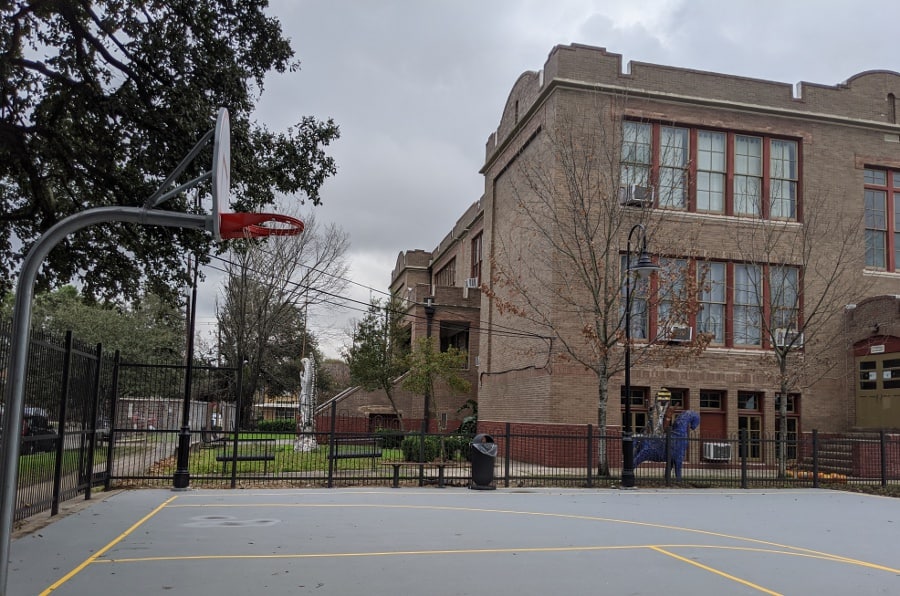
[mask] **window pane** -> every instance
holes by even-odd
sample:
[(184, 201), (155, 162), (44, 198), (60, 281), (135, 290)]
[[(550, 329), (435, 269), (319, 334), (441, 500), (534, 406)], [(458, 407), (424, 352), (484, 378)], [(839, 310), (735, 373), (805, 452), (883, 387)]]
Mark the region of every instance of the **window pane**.
[(635, 184), (648, 187), (650, 178), (651, 150), (651, 126), (647, 124), (627, 121), (623, 123), (623, 136), (621, 160), (621, 183), (628, 185)]
[(871, 230), (866, 230), (866, 265), (871, 267), (886, 268), (886, 262), (885, 233)]
[(723, 133), (699, 130), (697, 134), (697, 156), (698, 170), (714, 171), (721, 172), (725, 172), (725, 153), (726, 135)]
[(866, 228), (884, 230), (887, 228), (886, 217), (886, 193), (883, 191), (865, 190), (865, 222)]
[(735, 175), (734, 180), (734, 210), (737, 215), (751, 215), (760, 216), (761, 192), (761, 179), (755, 177)]
[(865, 184), (876, 185), (882, 186), (886, 185), (886, 172), (881, 170), (877, 170), (865, 169), (864, 172), (864, 180)]
[(739, 135), (735, 137), (735, 173), (757, 176), (762, 176), (762, 139), (758, 137), (749, 137)]
[(772, 140), (770, 147), (770, 176), (773, 178), (797, 180), (797, 143), (792, 141)]
[(724, 203), (725, 175), (711, 172), (703, 172), (698, 170), (697, 175), (697, 210), (719, 213), (724, 212)]

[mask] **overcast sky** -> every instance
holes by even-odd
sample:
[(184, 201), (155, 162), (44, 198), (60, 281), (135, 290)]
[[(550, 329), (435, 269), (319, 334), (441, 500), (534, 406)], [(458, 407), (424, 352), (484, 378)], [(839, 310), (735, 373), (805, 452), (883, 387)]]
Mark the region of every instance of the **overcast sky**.
[[(278, 18), (303, 68), (298, 72), (269, 77), (255, 117), (271, 129), (282, 131), (306, 115), (336, 120), (342, 136), (329, 150), (340, 170), (321, 190), (323, 205), (315, 209), (319, 224), (336, 222), (350, 237), (351, 286), (346, 296), (367, 303), (371, 293), (366, 287), (385, 292), (399, 252), (411, 249), (432, 250), (483, 190), (482, 167), (487, 136), (495, 130), (512, 85), (524, 71), (540, 70), (554, 45), (577, 43), (598, 46), (623, 55), (623, 62), (636, 61), (717, 72), (795, 84), (801, 81), (835, 85), (864, 70), (900, 70), (900, 53), (897, 49), (900, 2), (832, 0), (394, 0), (270, 0), (269, 13)], [(360, 305), (351, 303), (349, 310), (333, 307), (310, 314), (327, 356), (337, 357), (351, 319), (361, 317)], [(218, 280), (213, 276), (199, 289), (199, 332), (210, 327)]]

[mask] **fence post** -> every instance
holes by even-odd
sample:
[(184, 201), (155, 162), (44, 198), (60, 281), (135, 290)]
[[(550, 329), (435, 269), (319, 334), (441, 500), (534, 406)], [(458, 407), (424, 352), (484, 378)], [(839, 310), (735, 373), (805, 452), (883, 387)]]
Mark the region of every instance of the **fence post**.
[(120, 352), (117, 350), (114, 355), (114, 359), (112, 381), (112, 396), (109, 414), (109, 432), (106, 449), (106, 478), (104, 486), (105, 492), (111, 489), (112, 474), (113, 470), (112, 464), (114, 451), (115, 431), (118, 411), (118, 400), (119, 394), (118, 389), (119, 375), (121, 360)]
[(818, 437), (818, 433), (817, 429), (813, 429), (812, 433), (813, 451), (813, 468), (812, 472), (813, 476), (813, 487), (818, 488), (819, 453)]
[(231, 476), (230, 485), (232, 489), (236, 488), (237, 462), (239, 434), (244, 423), (242, 415), (243, 403), (243, 389), (242, 384), (243, 378), (244, 360), (242, 356), (238, 358), (237, 391), (237, 401), (236, 422), (233, 435)]
[(504, 475), (504, 486), (509, 488), (510, 482), (510, 475), (511, 461), (510, 457), (511, 449), (511, 423), (506, 421), (505, 430), (505, 453), (504, 462), (505, 466)]
[[(65, 338), (65, 347), (61, 386), (60, 402), (58, 412), (58, 440), (56, 446), (56, 455), (54, 465), (53, 482), (51, 504), (51, 516), (57, 515), (59, 511), (59, 502), (61, 487), (62, 466), (65, 447), (65, 426), (67, 414), (68, 393), (74, 340), (72, 330), (67, 330)], [(79, 484), (82, 478), (78, 478)]]
[(741, 462), (741, 470), (740, 474), (741, 478), (741, 489), (748, 489), (747, 466), (747, 462), (749, 447), (748, 434), (747, 429), (739, 429), (739, 450)]
[(887, 487), (887, 475), (886, 452), (886, 435), (884, 430), (880, 430), (880, 439), (881, 477), (881, 483), (882, 487)]
[(85, 491), (85, 500), (90, 500), (91, 496), (94, 477), (94, 455), (97, 442), (96, 438), (98, 411), (100, 396), (100, 392), (102, 360), (102, 343), (96, 344), (96, 365), (94, 379), (93, 395), (90, 410), (91, 421), (89, 425), (90, 435), (88, 442), (88, 451), (87, 464), (88, 476), (87, 485)]
[(664, 447), (665, 467), (664, 477), (666, 486), (669, 487), (671, 483), (671, 428), (667, 428), (665, 432), (665, 443)]
[(586, 465), (587, 471), (586, 486), (590, 489), (593, 485), (592, 475), (593, 457), (593, 431), (592, 424), (587, 424), (587, 456)]
[(328, 463), (328, 471), (327, 488), (333, 488), (334, 464), (335, 460), (333, 456), (335, 452), (336, 414), (337, 402), (332, 400), (331, 409), (331, 418), (329, 438)]

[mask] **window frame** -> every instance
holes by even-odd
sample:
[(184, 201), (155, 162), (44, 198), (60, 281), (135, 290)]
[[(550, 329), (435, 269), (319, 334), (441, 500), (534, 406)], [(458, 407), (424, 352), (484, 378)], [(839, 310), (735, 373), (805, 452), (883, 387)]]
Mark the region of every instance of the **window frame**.
[[(655, 189), (655, 207), (662, 209), (729, 216), (802, 222), (802, 139), (788, 136), (655, 121), (627, 117), (623, 122), (622, 145), (620, 152), (620, 185), (650, 186)], [(681, 168), (667, 161), (665, 145), (667, 131), (686, 131), (686, 149), (683, 166), (685, 196), (682, 202), (667, 196), (667, 170)], [(759, 152), (740, 151), (742, 146), (753, 147), (758, 140)], [(724, 145), (720, 152), (713, 139), (724, 139)], [(741, 189), (742, 181), (749, 183), (753, 187)], [(721, 197), (713, 203), (711, 196)]]
[[(865, 268), (874, 270), (896, 272), (900, 266), (900, 170), (883, 167), (866, 166), (863, 171), (863, 198), (865, 237)], [(876, 177), (879, 173), (884, 179)]]

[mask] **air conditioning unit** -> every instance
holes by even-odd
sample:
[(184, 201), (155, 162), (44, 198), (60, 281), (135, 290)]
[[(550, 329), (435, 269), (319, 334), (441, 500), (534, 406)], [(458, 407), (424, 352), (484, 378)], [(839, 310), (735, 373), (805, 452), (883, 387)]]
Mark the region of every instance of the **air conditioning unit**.
[(688, 325), (672, 325), (669, 329), (665, 330), (661, 336), (661, 340), (673, 343), (686, 343), (692, 341), (692, 328)]
[(804, 337), (802, 332), (798, 332), (797, 330), (788, 328), (775, 328), (774, 335), (775, 345), (778, 347), (802, 348), (804, 344)]
[(475, 277), (471, 278), (467, 278), (465, 281), (465, 287), (471, 289), (475, 289), (479, 288), (479, 278)]
[(729, 461), (731, 458), (732, 445), (729, 443), (703, 443), (703, 459), (711, 461)]
[(636, 185), (629, 185), (625, 186), (619, 186), (618, 195), (619, 204), (623, 206), (646, 207), (652, 206), (654, 198), (654, 193), (652, 187)]

